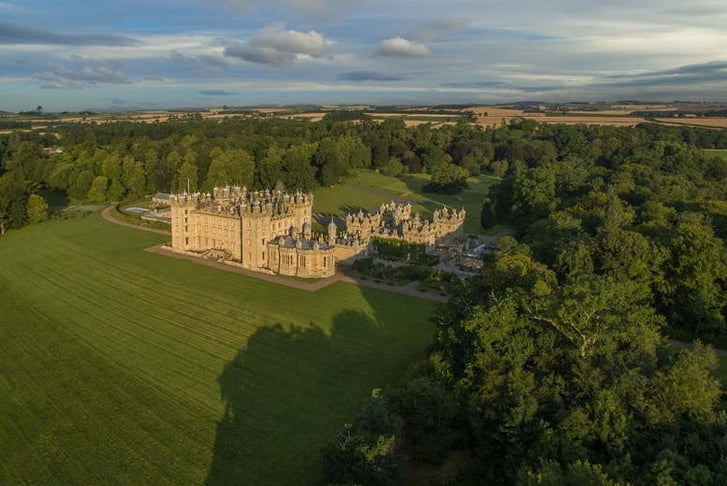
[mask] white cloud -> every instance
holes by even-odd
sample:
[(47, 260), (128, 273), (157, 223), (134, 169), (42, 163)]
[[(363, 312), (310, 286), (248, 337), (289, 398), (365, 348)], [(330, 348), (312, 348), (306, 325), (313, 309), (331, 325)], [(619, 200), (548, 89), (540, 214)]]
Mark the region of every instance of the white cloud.
[(297, 60), (310, 57), (315, 58), (319, 57), (327, 44), (323, 36), (315, 31), (303, 32), (292, 30), (286, 30), (283, 23), (275, 23), (267, 26), (251, 37), (247, 43), (238, 42), (230, 44), (224, 49), (224, 56), (235, 57), (249, 62), (273, 65), (279, 67), (291, 65)]
[(253, 63), (268, 64), (273, 66), (280, 67), (291, 65), (296, 59), (296, 55), (292, 53), (280, 51), (267, 47), (256, 47), (241, 43), (237, 43), (226, 47), (224, 51), (224, 56), (235, 57)]
[(285, 30), (283, 23), (275, 23), (265, 27), (251, 38), (249, 42), (250, 46), (256, 47), (273, 49), (277, 51), (295, 54), (306, 54), (314, 57), (319, 55), (326, 46), (326, 42), (323, 36), (319, 33), (313, 30), (306, 32), (301, 32), (293, 30)]
[(424, 44), (418, 42), (405, 39), (400, 37), (383, 40), (379, 45), (376, 52), (378, 55), (398, 57), (423, 57), (427, 56), (431, 53)]
[(81, 88), (85, 85), (94, 85), (98, 83), (113, 84), (131, 84), (131, 80), (127, 76), (117, 69), (108, 65), (101, 65), (92, 61), (86, 61), (77, 56), (74, 60), (76, 67), (71, 67), (61, 64), (54, 64), (46, 66), (45, 71), (33, 75), (34, 79), (45, 82), (41, 86), (42, 88), (63, 89), (74, 89)]
[(239, 12), (248, 13), (252, 10), (267, 8), (273, 6), (278, 8), (287, 12), (299, 12), (308, 16), (320, 18), (328, 18), (337, 16), (354, 4), (353, 0), (267, 0), (263, 1), (257, 0), (215, 0), (215, 2), (223, 5), (231, 9)]

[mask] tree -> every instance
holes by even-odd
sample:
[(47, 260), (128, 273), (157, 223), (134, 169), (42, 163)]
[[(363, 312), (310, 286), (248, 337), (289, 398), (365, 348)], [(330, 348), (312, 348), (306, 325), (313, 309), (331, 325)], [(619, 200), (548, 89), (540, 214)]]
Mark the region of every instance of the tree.
[(122, 181), (129, 197), (138, 197), (143, 195), (145, 190), (145, 175), (143, 165), (139, 162), (135, 160), (133, 156), (128, 156), (123, 159)]
[(388, 163), (384, 166), (380, 168), (380, 172), (385, 175), (390, 176), (398, 176), (402, 172), (403, 166), (399, 160), (395, 158), (391, 158)]
[(544, 464), (536, 471), (529, 470), (521, 472), (518, 478), (517, 484), (521, 486), (625, 486), (625, 483), (612, 480), (602, 469), (599, 465), (590, 464), (587, 460), (583, 461), (579, 460), (564, 467), (556, 461), (549, 461)]
[(180, 168), (177, 180), (177, 192), (188, 192), (186, 191), (196, 192), (198, 180), (198, 169), (196, 165), (189, 161), (185, 161)]
[(490, 197), (485, 197), (483, 200), (482, 206), (480, 214), (480, 224), (483, 229), (488, 229), (496, 226), (497, 222), (497, 217), (494, 209), (494, 205)]
[(259, 189), (271, 189), (281, 178), (281, 161), (285, 151), (276, 145), (271, 145), (265, 152), (261, 160), (256, 164), (255, 181), (255, 186)]
[(450, 163), (440, 163), (431, 168), (431, 182), (425, 186), (424, 191), (450, 194), (455, 194), (461, 192), (468, 187), (467, 182), (468, 172), (463, 168)]
[(531, 223), (545, 217), (557, 207), (558, 200), (556, 196), (556, 174), (553, 169), (546, 167), (538, 167), (538, 168), (526, 170), (516, 175), (513, 184), (513, 192), (512, 196), (513, 206), (513, 217), (523, 223)]
[(509, 165), (507, 160), (497, 160), (491, 162), (490, 167), (495, 177), (502, 178), (507, 171)]
[(319, 142), (315, 157), (315, 163), (318, 167), (318, 179), (323, 186), (330, 186), (340, 181), (343, 176), (345, 176), (349, 167), (347, 157), (339, 143), (335, 140), (330, 138), (325, 138)]
[(35, 194), (31, 194), (28, 199), (27, 208), (27, 212), (28, 222), (31, 224), (39, 223), (48, 219), (48, 204), (42, 196)]
[(108, 178), (104, 176), (96, 176), (93, 180), (87, 196), (88, 201), (97, 202), (105, 201), (107, 198), (107, 190), (109, 183)]
[(716, 237), (710, 224), (702, 215), (693, 213), (684, 213), (676, 226), (670, 245), (671, 255), (667, 269), (667, 278), (672, 285), (664, 291), (661, 302), (677, 325), (690, 329), (698, 336), (705, 332), (709, 333), (726, 331), (723, 310), (727, 302), (727, 296), (725, 288), (727, 284), (727, 250), (723, 241)]
[(210, 153), (211, 162), (208, 171), (205, 183), (206, 190), (210, 191), (215, 187), (221, 187), (227, 185), (233, 184), (251, 188), (254, 178), (255, 166), (251, 156), (246, 151), (239, 149), (224, 151), (217, 146)]
[(67, 191), (70, 197), (80, 200), (85, 199), (91, 187), (94, 177), (93, 173), (89, 170), (76, 171), (73, 172), (72, 179)]
[(12, 171), (0, 176), (0, 234), (4, 234), (9, 229), (22, 227), (26, 223), (27, 213), (26, 209), (28, 196), (26, 185), (20, 173)]
[(315, 169), (310, 162), (316, 148), (316, 144), (301, 144), (290, 147), (285, 153), (282, 158), (282, 179), (286, 186), (290, 190), (296, 190), (309, 191), (315, 186)]

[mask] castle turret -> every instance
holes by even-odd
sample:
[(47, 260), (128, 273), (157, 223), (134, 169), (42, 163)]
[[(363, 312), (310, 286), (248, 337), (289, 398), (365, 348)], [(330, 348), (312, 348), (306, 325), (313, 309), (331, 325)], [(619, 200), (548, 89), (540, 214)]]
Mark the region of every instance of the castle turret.
[(333, 217), (331, 217), (331, 220), (328, 226), (328, 233), (329, 241), (334, 242), (336, 238), (337, 234), (337, 225), (336, 225)]
[(311, 239), (312, 234), (311, 225), (310, 223), (306, 221), (303, 225), (302, 227), (302, 231), (303, 237), (306, 241)]

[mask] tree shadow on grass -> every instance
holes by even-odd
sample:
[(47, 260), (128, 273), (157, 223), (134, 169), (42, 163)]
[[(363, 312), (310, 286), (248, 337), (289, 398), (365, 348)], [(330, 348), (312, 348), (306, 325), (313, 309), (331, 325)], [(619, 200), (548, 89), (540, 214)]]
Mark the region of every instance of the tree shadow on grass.
[[(410, 335), (412, 326), (384, 326), (361, 312), (347, 311), (336, 316), (329, 334), (313, 324), (309, 327), (288, 327), (278, 324), (260, 328), (249, 339), (247, 344), (225, 368), (219, 378), (221, 397), (225, 404), (225, 412), (218, 424), (214, 453), (206, 485), (277, 485), (312, 484), (320, 481), (320, 451), (322, 446), (335, 438), (339, 429), (356, 415), (373, 389), (399, 380), (407, 365), (423, 355), (425, 338)], [(406, 345), (412, 339), (415, 345)]]

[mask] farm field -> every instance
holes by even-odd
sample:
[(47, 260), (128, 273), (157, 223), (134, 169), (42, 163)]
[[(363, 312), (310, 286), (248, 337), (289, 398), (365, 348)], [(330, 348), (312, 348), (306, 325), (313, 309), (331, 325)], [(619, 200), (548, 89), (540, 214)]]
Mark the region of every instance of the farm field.
[(394, 200), (406, 200), (412, 203), (414, 211), (427, 216), (436, 209), (446, 205), (452, 208), (465, 208), (467, 212), (464, 229), (466, 233), (481, 233), (480, 216), (482, 200), (489, 192), (489, 188), (500, 180), (495, 177), (486, 175), (473, 176), (468, 179), (469, 187), (460, 195), (447, 195), (424, 193), (422, 189), (430, 180), (430, 176), (426, 174), (405, 174), (398, 177), (387, 176), (376, 172), (360, 170), (352, 173), (344, 183), (328, 188), (320, 188), (314, 191), (314, 212), (325, 214), (343, 215), (349, 212), (355, 212), (361, 209), (371, 209)]
[(727, 118), (723, 117), (696, 117), (694, 118), (656, 118), (655, 120), (661, 123), (669, 125), (685, 125), (690, 126), (723, 129), (727, 128)]
[(507, 124), (516, 119), (531, 119), (541, 123), (562, 124), (585, 124), (619, 126), (633, 126), (648, 121), (644, 118), (630, 115), (630, 110), (613, 110), (597, 112), (569, 111), (565, 113), (543, 113), (527, 112), (522, 110), (489, 106), (479, 106), (466, 109), (475, 113), (476, 119), (475, 123), (483, 126), (496, 127), (503, 123)]
[(373, 390), (401, 380), (407, 365), (422, 357), (434, 329), (428, 320), (433, 306), (430, 302), (340, 282), (314, 294), (141, 251), (164, 241), (166, 237), (109, 224), (96, 213), (74, 220), (45, 222), (0, 237), (0, 416), (0, 484), (313, 484), (319, 477), (319, 447), (335, 437), (340, 427), (358, 411)]

